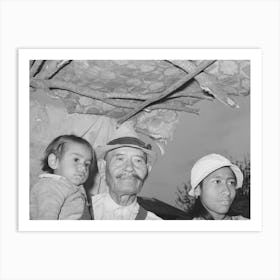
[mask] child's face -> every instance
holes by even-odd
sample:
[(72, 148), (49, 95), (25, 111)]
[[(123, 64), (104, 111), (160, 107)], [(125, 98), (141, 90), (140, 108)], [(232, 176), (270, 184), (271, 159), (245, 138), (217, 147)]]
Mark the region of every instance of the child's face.
[(62, 157), (60, 159), (56, 158), (56, 167), (54, 170), (54, 174), (63, 176), (72, 182), (76, 186), (83, 184), (87, 180), (89, 173), (89, 168), (92, 161), (92, 157), (90, 149), (85, 145), (78, 143), (70, 142), (65, 144), (65, 145)]
[(198, 187), (199, 189), (200, 200), (204, 206), (210, 213), (215, 219), (222, 219), (228, 211), (235, 197), (236, 193), (236, 178), (232, 170), (228, 167), (223, 167), (210, 174), (203, 180), (202, 185)]

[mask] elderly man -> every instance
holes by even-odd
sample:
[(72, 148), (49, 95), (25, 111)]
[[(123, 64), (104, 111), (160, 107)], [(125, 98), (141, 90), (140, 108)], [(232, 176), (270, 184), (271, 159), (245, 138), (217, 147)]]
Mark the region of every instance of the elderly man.
[(94, 215), (94, 219), (99, 220), (160, 220), (161, 218), (141, 207), (137, 201), (137, 195), (141, 190), (146, 179), (150, 171), (156, 154), (151, 149), (151, 145), (147, 145), (141, 141), (136, 133), (131, 127), (121, 126), (116, 132), (108, 143), (104, 146), (100, 146), (96, 148), (96, 153), (99, 164), (99, 170), (101, 178), (106, 182), (108, 191), (97, 195), (93, 196), (92, 203)]

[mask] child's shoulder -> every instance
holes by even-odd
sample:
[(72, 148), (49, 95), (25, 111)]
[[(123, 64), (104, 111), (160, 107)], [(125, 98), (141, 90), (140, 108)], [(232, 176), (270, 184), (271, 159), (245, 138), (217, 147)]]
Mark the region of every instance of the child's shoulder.
[(52, 192), (61, 193), (65, 195), (69, 193), (71, 187), (67, 181), (62, 177), (54, 174), (50, 174), (44, 173), (40, 175), (39, 176), (37, 182), (35, 183), (31, 189), (32, 194), (33, 193), (40, 192), (48, 192), (46, 193)]
[(43, 173), (38, 176), (37, 181), (36, 181), (34, 186), (49, 185), (49, 184), (60, 185), (64, 183), (65, 183), (61, 176), (55, 175), (56, 174)]
[(47, 173), (43, 173), (38, 176), (39, 180), (45, 179), (46, 180), (52, 180), (59, 181), (63, 179), (63, 177), (59, 175), (55, 174)]

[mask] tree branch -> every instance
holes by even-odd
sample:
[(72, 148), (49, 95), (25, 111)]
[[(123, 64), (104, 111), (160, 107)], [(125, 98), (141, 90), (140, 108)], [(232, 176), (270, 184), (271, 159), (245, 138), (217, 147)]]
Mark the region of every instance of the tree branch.
[[(148, 100), (152, 98), (156, 98), (161, 97), (162, 93), (139, 94), (123, 93), (113, 92), (109, 93), (93, 90), (87, 87), (78, 86), (74, 83), (62, 81), (57, 79), (53, 79), (47, 80), (35, 78), (30, 78), (30, 86), (34, 88), (42, 89), (46, 90), (53, 89), (57, 89), (64, 90), (78, 94), (78, 95), (102, 101), (106, 99), (113, 99), (144, 100)], [(185, 90), (174, 93), (174, 97), (178, 97), (182, 96), (200, 99), (209, 99), (209, 96), (203, 95), (203, 91), (194, 92), (193, 90), (188, 93), (187, 89), (183, 89)], [(107, 103), (109, 102), (104, 102)]]
[(179, 80), (168, 88), (163, 92), (160, 97), (153, 98), (145, 101), (138, 107), (128, 114), (122, 118), (118, 119), (118, 124), (121, 124), (145, 108), (153, 103), (157, 102), (161, 100), (171, 94), (177, 89), (189, 81), (199, 73), (209, 66), (215, 62), (215, 60), (211, 60), (209, 61), (205, 61), (200, 64), (195, 70)]
[(30, 71), (30, 78), (32, 78), (36, 76), (39, 72), (44, 63), (44, 60), (35, 60), (32, 65)]
[[(132, 94), (128, 93), (115, 93), (117, 92), (109, 93), (103, 92), (90, 89), (87, 87), (77, 86), (76, 84), (55, 79), (46, 80), (34, 78), (30, 80), (30, 86), (37, 88), (46, 89), (57, 89), (66, 90), (77, 94), (83, 96), (93, 99), (101, 100), (102, 101), (107, 98), (119, 98), (119, 97), (131, 99), (134, 99), (139, 96), (137, 95)], [(143, 99), (143, 96), (141, 96), (141, 99)]]
[[(203, 72), (198, 75), (195, 78), (198, 82), (201, 88), (207, 91), (211, 94), (218, 100), (224, 104), (234, 108), (239, 108), (239, 106), (232, 98), (228, 97), (228, 94), (234, 93), (236, 90), (232, 87), (228, 85), (222, 83), (213, 75)], [(169, 63), (177, 67), (178, 67), (187, 73), (192, 72), (196, 67), (196, 65), (190, 61), (173, 60), (169, 61), (167, 60)]]
[(46, 60), (40, 72), (37, 76), (36, 74), (36, 78), (45, 79), (50, 79), (53, 77), (67, 65), (70, 63), (71, 63), (72, 60)]
[[(177, 111), (182, 111), (199, 115), (199, 109), (190, 107), (185, 104), (184, 102), (180, 101), (170, 101), (172, 102), (167, 102), (154, 105), (151, 106), (146, 108), (147, 112), (148, 111), (163, 109)], [(96, 114), (106, 114), (108, 113), (106, 109), (102, 109), (99, 107), (97, 108), (92, 106), (88, 106), (88, 109), (81, 107), (82, 108), (77, 108), (75, 109), (75, 113), (86, 114)], [(126, 115), (126, 110), (130, 110), (136, 107), (132, 105), (123, 105), (123, 102), (120, 106), (116, 106), (112, 104), (109, 104), (115, 107), (115, 109), (112, 109), (108, 110), (110, 113), (116, 109), (124, 110), (124, 112), (122, 116)], [(88, 113), (88, 111), (91, 111), (91, 113)]]

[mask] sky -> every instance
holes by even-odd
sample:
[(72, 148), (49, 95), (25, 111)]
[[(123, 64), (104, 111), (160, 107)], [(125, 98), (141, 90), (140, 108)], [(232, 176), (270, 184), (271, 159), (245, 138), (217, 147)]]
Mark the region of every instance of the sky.
[(230, 156), (235, 160), (239, 160), (250, 154), (250, 96), (245, 97), (234, 97), (240, 107), (239, 109), (233, 109), (218, 102), (219, 101), (211, 102), (207, 101), (199, 102), (197, 106), (201, 109), (199, 116), (188, 113), (180, 113), (180, 120), (176, 128), (173, 139), (167, 146), (164, 155), (159, 157), (141, 191), (141, 196), (152, 197), (159, 199), (176, 207), (175, 201), (177, 188), (190, 179), (190, 172), (193, 164), (201, 157), (210, 153), (218, 153), (227, 157)]

